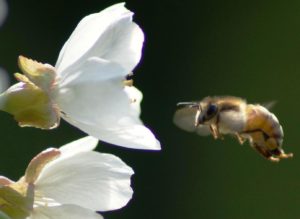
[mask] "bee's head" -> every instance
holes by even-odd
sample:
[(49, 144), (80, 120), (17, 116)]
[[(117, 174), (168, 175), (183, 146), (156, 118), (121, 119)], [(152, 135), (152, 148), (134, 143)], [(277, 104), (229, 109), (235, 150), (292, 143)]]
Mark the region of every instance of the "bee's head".
[(219, 111), (219, 109), (216, 103), (204, 99), (203, 101), (199, 102), (181, 102), (177, 104), (177, 106), (184, 107), (192, 108), (197, 109), (195, 116), (195, 126), (206, 124), (209, 124), (214, 121)]
[(219, 109), (217, 105), (217, 104), (209, 102), (200, 102), (198, 105), (198, 109), (197, 113), (195, 117), (195, 126), (197, 126), (201, 124), (208, 124), (213, 121), (216, 117), (218, 113)]

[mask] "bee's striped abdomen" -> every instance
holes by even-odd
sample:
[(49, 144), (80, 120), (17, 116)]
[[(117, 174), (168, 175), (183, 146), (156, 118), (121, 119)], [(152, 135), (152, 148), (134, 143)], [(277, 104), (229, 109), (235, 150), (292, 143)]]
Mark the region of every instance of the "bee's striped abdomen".
[(243, 132), (249, 139), (253, 147), (266, 157), (268, 158), (274, 155), (280, 157), (284, 153), (281, 147), (283, 139), (284, 134), (281, 126), (278, 120), (275, 115), (270, 112), (262, 106), (258, 105), (253, 105), (249, 104), (247, 107), (247, 114), (248, 116), (247, 123)]

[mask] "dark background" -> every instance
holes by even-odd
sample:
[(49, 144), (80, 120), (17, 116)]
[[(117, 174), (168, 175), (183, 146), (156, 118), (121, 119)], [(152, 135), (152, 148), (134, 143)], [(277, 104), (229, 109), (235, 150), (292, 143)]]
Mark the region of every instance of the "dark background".
[[(132, 181), (134, 196), (127, 206), (121, 210), (104, 213), (105, 218), (116, 219), (167, 219), (193, 218), (218, 219), (266, 219), (298, 218), (300, 211), (300, 173), (299, 125), (300, 61), (300, 4), (299, 0), (283, 1), (229, 1), (216, 0), (212, 1), (192, 0), (155, 1), (131, 0), (126, 4), (129, 9), (135, 12), (135, 20), (144, 30), (146, 37), (142, 61), (135, 70), (135, 84), (144, 94), (142, 105), (142, 119), (153, 131), (162, 144), (162, 152), (152, 152), (132, 150), (100, 143), (97, 151), (112, 153), (120, 157), (136, 171)], [(294, 152), (295, 158), (275, 164), (263, 159), (246, 144), (242, 146), (234, 139), (228, 137), (223, 141), (216, 141), (211, 137), (203, 137), (182, 131), (172, 124), (172, 117), (178, 101), (197, 100), (209, 95), (230, 95), (242, 96), (250, 102), (265, 102), (276, 100), (277, 104), (272, 110), (280, 120), (285, 132), (284, 149), (288, 152)], [(8, 71), (11, 77), (11, 83), (15, 83), (12, 74), (18, 71), (17, 58), (20, 54), (44, 62), (55, 64), (60, 49), (81, 18), (91, 13), (97, 12), (119, 1), (90, 0), (86, 1), (57, 0), (37, 1), (29, 0), (23, 1), (9, 0), (9, 13), (6, 21), (0, 30), (0, 65)], [(16, 179), (23, 174), (27, 164), (34, 155), (49, 146), (59, 146), (83, 136), (82, 132), (63, 121), (58, 129), (50, 131), (44, 131), (32, 128), (19, 128), (9, 114), (0, 113), (1, 133), (0, 174)]]

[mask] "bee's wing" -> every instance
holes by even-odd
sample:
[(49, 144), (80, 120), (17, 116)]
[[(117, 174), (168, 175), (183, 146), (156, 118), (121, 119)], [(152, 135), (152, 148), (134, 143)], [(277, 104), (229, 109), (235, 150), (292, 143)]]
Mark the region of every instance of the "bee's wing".
[(278, 101), (268, 101), (270, 102), (265, 102), (261, 104), (263, 106), (267, 109), (269, 110), (275, 106), (277, 102)]
[(182, 108), (177, 110), (174, 115), (173, 120), (173, 121), (175, 124), (175, 125), (184, 130), (190, 132), (195, 132), (200, 135), (208, 135), (211, 133), (209, 127), (205, 125), (200, 125), (196, 127), (195, 124), (195, 118), (197, 111), (197, 109), (196, 108), (188, 107), (184, 107)]

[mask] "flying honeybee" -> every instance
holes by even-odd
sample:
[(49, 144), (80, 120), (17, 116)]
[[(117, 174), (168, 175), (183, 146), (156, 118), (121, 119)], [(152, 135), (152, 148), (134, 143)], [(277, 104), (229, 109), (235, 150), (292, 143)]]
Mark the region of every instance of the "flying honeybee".
[(235, 136), (241, 145), (247, 140), (248, 140), (252, 148), (253, 148), (267, 159), (276, 162), (280, 161), (280, 159), (293, 157), (292, 153), (287, 154), (282, 150), (283, 135), (283, 131), (276, 116), (265, 107), (258, 104), (247, 104), (247, 102), (241, 98), (229, 96), (222, 97), (207, 97), (199, 102), (183, 102), (178, 104), (181, 108), (176, 111), (174, 117), (174, 123), (179, 127), (187, 131), (194, 132), (200, 135), (206, 135), (211, 134), (216, 139), (223, 138), (223, 135), (227, 134)]

